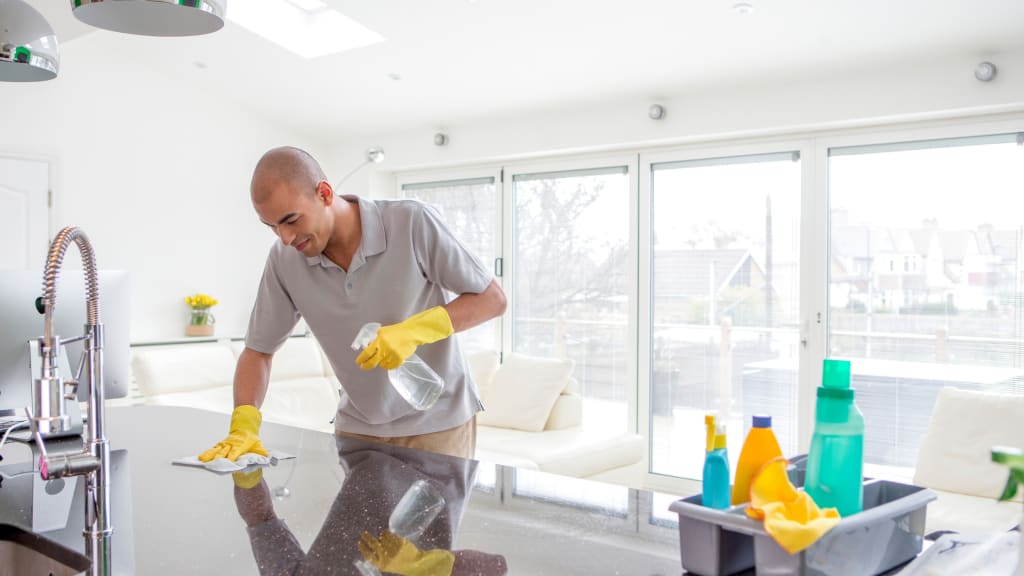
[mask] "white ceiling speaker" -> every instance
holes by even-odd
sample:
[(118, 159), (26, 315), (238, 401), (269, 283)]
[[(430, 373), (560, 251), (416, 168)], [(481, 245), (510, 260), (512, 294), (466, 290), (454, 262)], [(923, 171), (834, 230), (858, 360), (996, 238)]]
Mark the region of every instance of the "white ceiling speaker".
[(667, 114), (665, 109), (662, 105), (654, 104), (650, 106), (648, 113), (650, 118), (655, 120), (659, 120), (663, 118)]
[(83, 22), (92, 26), (118, 32), (151, 36), (189, 36), (211, 33), (223, 28), (227, 0), (71, 0), (74, 15)]
[(43, 16), (34, 8), (21, 0), (0, 0), (0, 81), (21, 82), (43, 81), (55, 78), (59, 70), (59, 48), (57, 39), (52, 28)]
[(987, 82), (992, 80), (996, 76), (997, 70), (996, 66), (990, 62), (984, 61), (976, 65), (974, 72), (975, 77), (980, 81)]

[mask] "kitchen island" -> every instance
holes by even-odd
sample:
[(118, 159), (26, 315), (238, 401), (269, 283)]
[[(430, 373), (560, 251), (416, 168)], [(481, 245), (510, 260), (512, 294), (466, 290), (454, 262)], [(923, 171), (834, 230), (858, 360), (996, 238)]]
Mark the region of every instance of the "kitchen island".
[[(677, 529), (667, 507), (673, 496), (360, 441), (309, 430), (265, 423), (260, 434), (266, 449), (296, 456), (264, 468), (261, 473), (236, 476), (170, 464), (176, 459), (197, 454), (225, 436), (229, 420), (223, 415), (189, 408), (132, 406), (107, 409), (107, 431), (113, 453), (112, 488), (114, 573), (147, 575), (360, 574), (355, 563), (364, 557), (357, 546), (364, 533), (379, 537), (399, 500), (417, 480), (438, 488), (444, 503), (409, 540), (422, 549), (446, 549), (455, 555), (455, 574), (594, 575), (680, 575)], [(9, 444), (3, 448), (5, 479), (0, 488), (1, 521), (17, 524), (82, 551), (82, 495), (78, 483), (51, 484), (26, 471), (32, 458), (29, 444)]]

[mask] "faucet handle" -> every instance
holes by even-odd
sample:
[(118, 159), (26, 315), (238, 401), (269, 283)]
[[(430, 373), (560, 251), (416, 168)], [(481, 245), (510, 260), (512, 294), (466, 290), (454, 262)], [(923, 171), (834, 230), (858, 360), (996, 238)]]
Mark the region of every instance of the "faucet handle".
[(25, 407), (24, 410), (28, 419), (32, 434), (40, 451), (39, 464), (39, 469), (41, 477), (45, 480), (48, 476), (48, 464), (47, 466), (48, 457), (44, 441), (40, 433), (34, 417), (28, 407)]

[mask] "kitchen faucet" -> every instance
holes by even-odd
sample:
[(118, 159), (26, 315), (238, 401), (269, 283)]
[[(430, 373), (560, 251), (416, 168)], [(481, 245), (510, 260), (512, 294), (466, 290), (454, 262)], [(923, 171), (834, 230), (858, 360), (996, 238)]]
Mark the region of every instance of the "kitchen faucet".
[[(105, 397), (103, 377), (103, 328), (100, 317), (98, 272), (92, 247), (85, 233), (77, 227), (69, 226), (60, 231), (50, 246), (43, 278), (43, 295), (39, 304), (44, 315), (44, 335), (37, 340), (38, 353), (41, 358), (40, 377), (33, 380), (33, 413), (30, 417), (32, 431), (41, 454), (39, 459), (40, 475), (45, 480), (81, 475), (87, 477), (83, 483), (85, 508), (85, 552), (92, 562), (89, 576), (110, 576), (112, 567), (110, 537), (112, 533), (109, 490), (110, 464), (109, 445), (104, 431), (105, 411)], [(56, 308), (57, 282), (65, 253), (72, 242), (77, 246), (82, 260), (86, 285), (87, 319), (83, 335), (65, 340), (53, 333), (53, 315)], [(71, 427), (64, 402), (77, 400), (78, 377), (84, 365), (86, 369), (88, 390), (87, 426), (83, 435), (82, 452), (47, 455), (43, 435), (66, 433)], [(76, 375), (65, 382), (61, 377), (58, 364), (61, 345), (84, 340), (83, 356)]]

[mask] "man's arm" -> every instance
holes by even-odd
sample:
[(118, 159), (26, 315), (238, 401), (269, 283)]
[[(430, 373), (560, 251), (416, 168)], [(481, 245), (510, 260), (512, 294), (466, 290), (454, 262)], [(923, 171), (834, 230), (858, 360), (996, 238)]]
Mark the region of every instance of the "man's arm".
[(264, 456), (269, 456), (258, 436), (262, 418), (259, 408), (264, 400), (267, 391), (272, 359), (272, 355), (258, 352), (245, 347), (237, 362), (233, 389), (234, 395), (234, 404), (228, 436), (213, 447), (201, 453), (198, 457), (201, 462), (208, 462), (219, 457), (234, 461), (244, 453), (251, 452)]
[(237, 362), (233, 388), (234, 392), (234, 406), (250, 405), (260, 408), (267, 393), (272, 362), (272, 355), (258, 352), (247, 347), (241, 353)]
[[(444, 306), (450, 318), (454, 332), (460, 332), (469, 329), (501, 315), (505, 312), (507, 304), (505, 294), (496, 281), (492, 280), (485, 290), (479, 294), (469, 293), (462, 294)], [(237, 404), (237, 383), (236, 385), (236, 406)]]

